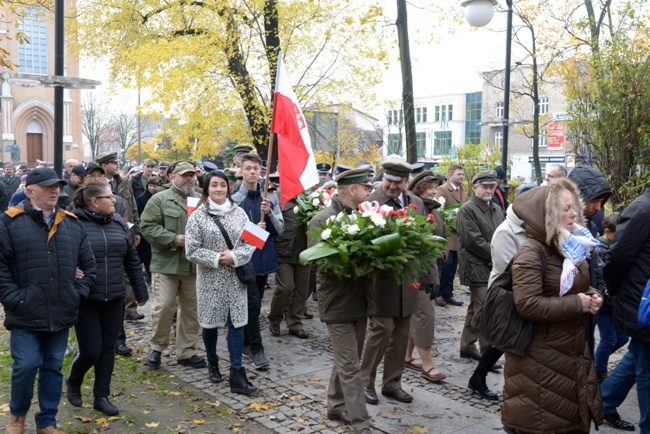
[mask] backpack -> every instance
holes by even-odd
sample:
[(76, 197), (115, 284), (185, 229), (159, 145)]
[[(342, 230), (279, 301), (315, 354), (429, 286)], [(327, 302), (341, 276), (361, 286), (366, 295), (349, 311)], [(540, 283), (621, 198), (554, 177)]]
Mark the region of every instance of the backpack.
[(649, 279), (646, 285), (639, 305), (638, 314), (638, 322), (639, 328), (643, 329), (650, 326), (650, 281)]

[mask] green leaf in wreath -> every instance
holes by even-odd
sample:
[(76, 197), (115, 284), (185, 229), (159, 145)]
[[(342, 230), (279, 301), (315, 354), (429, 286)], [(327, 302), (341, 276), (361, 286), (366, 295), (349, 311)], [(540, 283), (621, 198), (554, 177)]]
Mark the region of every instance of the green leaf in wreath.
[(301, 252), (299, 256), (300, 263), (303, 265), (307, 265), (307, 263), (323, 258), (339, 253), (338, 249), (335, 248), (324, 242), (320, 242), (315, 245)]

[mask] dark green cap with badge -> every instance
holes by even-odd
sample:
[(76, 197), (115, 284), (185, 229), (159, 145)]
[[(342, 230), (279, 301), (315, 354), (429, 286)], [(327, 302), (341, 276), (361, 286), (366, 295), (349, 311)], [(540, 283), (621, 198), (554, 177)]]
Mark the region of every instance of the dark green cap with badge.
[(398, 155), (393, 154), (390, 155), (383, 161), (382, 166), (384, 172), (383, 176), (387, 179), (391, 181), (398, 182), (407, 177), (412, 173), (413, 168), (408, 162)]
[(252, 146), (245, 144), (241, 145), (239, 145), (233, 148), (233, 152), (237, 155), (242, 154), (251, 153), (253, 149)]
[(96, 157), (96, 163), (100, 165), (109, 163), (118, 160), (117, 154), (118, 153), (113, 151), (109, 151), (107, 152), (101, 153), (100, 155)]
[(485, 170), (475, 175), (472, 179), (472, 184), (474, 185), (479, 183), (482, 184), (497, 184), (497, 173), (493, 170)]
[(347, 170), (337, 176), (335, 180), (338, 186), (342, 186), (354, 184), (358, 184), (371, 187), (373, 183), (368, 181), (369, 167), (363, 167), (359, 168)]

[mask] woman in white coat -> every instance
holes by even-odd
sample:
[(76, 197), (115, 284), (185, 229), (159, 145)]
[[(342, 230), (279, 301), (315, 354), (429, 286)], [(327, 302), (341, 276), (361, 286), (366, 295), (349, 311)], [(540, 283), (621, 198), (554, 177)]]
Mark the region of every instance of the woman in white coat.
[[(198, 319), (203, 329), (203, 340), (208, 358), (209, 378), (211, 382), (221, 382), (222, 376), (218, 367), (218, 359), (216, 351), (219, 327), (229, 326), (227, 339), (230, 358), (230, 392), (249, 394), (258, 390), (248, 381), (242, 362), (244, 335), (244, 327), (248, 322), (247, 289), (237, 276), (234, 268), (249, 262), (256, 247), (240, 239), (241, 232), (248, 219), (246, 213), (230, 199), (230, 190), (227, 176), (222, 171), (212, 171), (206, 177), (202, 196), (196, 209), (189, 218), (186, 228), (186, 257), (192, 262), (197, 264), (197, 279), (196, 283), (197, 295)], [(233, 246), (231, 251), (215, 219), (221, 222)]]

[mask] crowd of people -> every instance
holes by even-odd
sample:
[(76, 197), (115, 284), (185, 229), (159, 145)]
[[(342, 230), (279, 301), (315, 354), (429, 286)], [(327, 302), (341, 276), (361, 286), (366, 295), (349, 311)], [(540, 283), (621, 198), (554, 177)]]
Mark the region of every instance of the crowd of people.
[[(215, 384), (224, 381), (217, 349), (219, 328), (225, 328), (228, 352), (228, 382), (231, 393), (252, 394), (258, 390), (247, 377), (244, 357), (258, 370), (269, 369), (259, 317), (269, 275), (274, 274), (276, 286), (268, 315), (270, 335), (280, 337), (285, 322), (289, 336), (309, 339), (302, 320), (312, 316), (305, 306), (310, 294), (318, 303), (320, 320), (325, 323), (333, 350), (333, 365), (327, 395), (326, 418), (351, 426), (358, 433), (372, 433), (366, 405), (378, 405), (377, 386), (383, 397), (408, 405), (415, 398), (401, 387), (404, 369), (415, 371), (426, 381), (437, 383), (447, 378), (434, 364), (435, 308), (464, 305), (453, 294), (457, 274), (470, 299), (458, 349), (458, 356), (478, 361), (467, 387), (486, 400), (500, 399), (487, 383), (488, 371), (504, 372), (502, 420), (506, 432), (526, 433), (587, 432), (606, 421), (618, 430), (635, 430), (634, 424), (622, 419), (616, 411), (636, 383), (643, 432), (650, 432), (647, 368), (650, 358), (650, 330), (640, 328), (636, 320), (643, 291), (650, 277), (650, 189), (621, 212), (604, 213), (611, 191), (605, 176), (591, 166), (575, 167), (569, 174), (562, 164), (549, 167), (544, 185), (523, 185), (509, 204), (503, 167), (482, 171), (466, 182), (464, 168), (453, 164), (443, 176), (394, 155), (383, 158), (377, 177), (371, 164), (352, 167), (317, 164), (320, 188), (334, 192), (330, 203), (305, 226), (297, 222), (295, 199), (280, 207), (281, 176), (266, 173), (266, 164), (247, 144), (234, 148), (233, 167), (221, 170), (210, 162), (200, 166), (186, 159), (171, 163), (146, 160), (142, 166), (122, 169), (116, 152), (102, 153), (92, 163), (65, 162), (62, 178), (52, 168), (5, 165), (0, 181), (0, 302), (4, 308), (12, 359), (10, 414), (5, 433), (23, 434), (36, 378), (40, 411), (35, 414), (37, 433), (63, 434), (55, 419), (65, 383), (65, 397), (76, 408), (83, 404), (82, 384), (89, 370), (94, 370), (93, 408), (112, 417), (120, 411), (110, 400), (110, 386), (116, 355), (131, 355), (123, 321), (145, 319), (137, 309), (151, 299), (151, 331), (146, 366), (158, 370), (167, 354), (173, 354), (180, 365), (196, 369), (207, 368), (206, 378)], [(448, 240), (442, 256), (415, 279), (422, 284), (417, 290), (387, 271), (374, 280), (345, 278), (299, 262), (299, 253), (318, 242), (311, 234), (333, 216), (354, 211), (366, 200), (397, 210), (405, 207), (435, 218), (435, 234)], [(512, 273), (512, 293), (518, 316), (536, 324), (535, 337), (524, 355), (505, 353), (490, 343), (472, 321), (493, 282), (502, 272)], [(241, 239), (242, 229), (251, 222), (270, 234), (262, 249)], [(61, 372), (70, 328), (74, 330), (77, 346), (69, 373)], [(607, 370), (610, 354), (628, 344), (626, 355), (611, 373)], [(447, 226), (439, 211), (457, 203), (460, 207), (454, 224)], [(239, 273), (247, 264), (255, 276), (244, 282)], [(173, 352), (166, 351), (175, 325)], [(197, 345), (200, 336), (207, 360)], [(378, 367), (383, 360), (383, 372), (378, 380)]]

